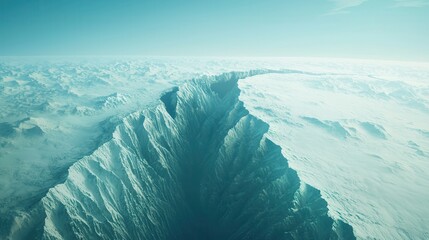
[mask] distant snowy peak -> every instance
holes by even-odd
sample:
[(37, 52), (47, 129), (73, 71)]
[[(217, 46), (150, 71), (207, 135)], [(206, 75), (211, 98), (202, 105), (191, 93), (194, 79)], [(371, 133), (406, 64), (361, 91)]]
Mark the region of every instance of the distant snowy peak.
[(10, 123), (4, 122), (0, 123), (0, 137), (7, 138), (15, 137), (16, 136), (23, 135), (26, 137), (36, 137), (41, 136), (45, 133), (44, 132), (38, 121), (38, 119), (32, 118), (26, 118)]
[(85, 106), (75, 106), (71, 111), (72, 114), (74, 114), (82, 116), (90, 116), (96, 113), (96, 110), (93, 108)]
[(129, 100), (130, 97), (128, 95), (115, 92), (115, 93), (110, 94), (110, 95), (98, 97), (95, 100), (95, 107), (98, 109), (107, 109), (116, 108), (121, 105), (125, 104), (130, 101)]

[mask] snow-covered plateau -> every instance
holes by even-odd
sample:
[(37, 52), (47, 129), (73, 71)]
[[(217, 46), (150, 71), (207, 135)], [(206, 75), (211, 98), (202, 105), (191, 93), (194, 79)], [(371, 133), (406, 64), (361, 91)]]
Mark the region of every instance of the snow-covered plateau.
[(275, 59), (169, 58), (58, 58), (0, 58), (0, 239), (429, 239), (429, 85), (429, 64), (336, 59), (280, 58)]

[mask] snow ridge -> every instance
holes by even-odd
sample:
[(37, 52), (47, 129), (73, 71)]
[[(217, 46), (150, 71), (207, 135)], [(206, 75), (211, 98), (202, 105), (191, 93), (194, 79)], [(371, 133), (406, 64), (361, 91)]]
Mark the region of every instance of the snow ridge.
[(327, 204), (318, 190), (302, 182), (295, 171), (288, 166), (287, 159), (281, 154), (281, 148), (265, 136), (269, 128), (268, 124), (249, 114), (239, 99), (240, 91), (237, 85), (238, 80), (253, 75), (266, 73), (266, 70), (265, 71), (235, 72), (190, 81), (164, 95), (156, 107), (128, 115), (116, 128), (111, 139), (99, 148), (70, 167), (66, 181), (52, 188), (31, 213), (21, 215), (16, 218), (8, 237), (12, 239), (232, 239), (355, 239), (352, 227), (340, 220), (332, 219), (328, 214)]

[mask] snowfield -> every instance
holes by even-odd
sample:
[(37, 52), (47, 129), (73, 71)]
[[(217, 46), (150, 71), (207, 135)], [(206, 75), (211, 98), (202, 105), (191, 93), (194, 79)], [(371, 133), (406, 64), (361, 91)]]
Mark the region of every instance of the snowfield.
[(367, 76), (288, 74), (267, 74), (248, 78), (239, 82), (242, 93), (241, 98), (249, 112), (270, 125), (268, 137), (281, 146), (285, 157), (305, 182), (319, 189), (328, 202), (331, 215), (344, 219), (353, 226), (356, 235), (363, 238), (390, 239), (426, 239), (429, 235), (427, 228), (429, 211), (426, 206), (429, 199), (429, 139), (427, 135), (429, 124), (429, 101), (428, 88), (408, 83)]
[(0, 60), (0, 239), (308, 239), (429, 239), (429, 207), (429, 65), (420, 63), (383, 62), (334, 59), (199, 59), (151, 58), (105, 59), (34, 59), (5, 58)]

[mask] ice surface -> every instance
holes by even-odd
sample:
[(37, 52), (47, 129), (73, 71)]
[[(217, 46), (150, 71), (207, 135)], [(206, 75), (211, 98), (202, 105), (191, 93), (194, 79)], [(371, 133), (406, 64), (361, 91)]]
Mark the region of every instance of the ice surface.
[[(101, 59), (24, 60), (7, 58), (0, 61), (0, 237), (73, 237), (66, 232), (120, 238), (101, 226), (124, 233), (122, 237), (148, 236), (143, 229), (126, 229), (127, 222), (154, 224), (161, 227), (152, 234), (161, 238), (171, 232), (176, 218), (165, 219), (166, 208), (176, 212), (180, 204), (198, 203), (196, 196), (210, 196), (198, 193), (194, 178), (174, 182), (180, 186), (189, 181), (192, 191), (184, 194), (193, 198), (178, 200), (179, 188), (160, 184), (152, 177), (153, 171), (166, 180), (177, 166), (170, 159), (193, 159), (173, 150), (172, 141), (186, 142), (199, 151), (194, 154), (209, 153), (197, 159), (210, 159), (220, 153), (225, 164), (215, 168), (214, 177), (204, 179), (207, 187), (226, 187), (230, 169), (243, 193), (236, 192), (236, 200), (246, 195), (246, 181), (251, 185), (264, 180), (287, 158), (292, 171), (296, 169), (304, 187), (307, 183), (321, 190), (322, 197), (328, 201), (329, 216), (321, 205), (313, 205), (325, 220), (316, 224), (308, 221), (315, 229), (302, 231), (320, 236), (332, 230), (341, 236), (347, 236), (348, 222), (358, 238), (397, 239), (427, 239), (427, 203), (429, 139), (428, 119), (429, 69), (426, 64), (315, 59)], [(215, 109), (223, 118), (218, 125), (230, 129), (222, 142), (215, 140), (218, 135), (207, 131), (215, 123), (207, 119), (203, 125), (179, 112), (178, 107), (196, 111), (187, 115), (209, 114), (202, 107), (211, 102), (210, 91), (222, 98), (234, 88), (235, 81), (214, 83), (204, 91), (181, 91), (189, 98), (198, 94), (198, 101), (180, 102), (179, 91), (192, 77), (206, 82), (204, 75), (212, 76), (232, 71), (244, 71), (255, 76), (238, 82), (242, 93), (240, 97), (252, 114), (268, 124), (259, 123), (251, 117), (236, 126), (219, 124), (233, 121), (235, 115), (218, 105)], [(268, 125), (270, 131), (258, 141), (273, 141), (282, 148), (282, 153), (274, 160), (266, 154), (254, 159), (272, 159), (255, 165), (256, 172), (246, 170), (238, 165), (257, 145), (250, 144)], [(273, 233), (269, 220), (281, 219), (286, 214), (279, 209), (250, 213), (260, 216), (269, 213), (270, 217), (262, 218), (267, 230), (254, 229), (263, 234)], [(135, 149), (141, 148), (141, 141), (148, 143), (143, 167), (136, 163)], [(177, 120), (187, 123), (194, 137), (178, 136)], [(304, 207), (309, 201), (324, 202), (316, 190), (300, 199)], [(274, 202), (276, 194), (260, 202), (262, 209), (272, 203), (290, 209), (287, 201)], [(239, 235), (252, 230), (244, 225), (232, 225), (227, 232), (244, 227)], [(148, 139), (133, 140), (138, 132), (146, 132)], [(233, 224), (228, 214), (216, 224)], [(237, 200), (234, 215), (239, 216), (246, 211), (236, 209), (243, 204)], [(211, 139), (212, 144), (204, 147), (197, 144), (204, 139)], [(292, 189), (297, 196), (308, 188)], [(71, 216), (70, 225), (64, 223), (64, 216)], [(172, 201), (159, 201), (160, 193)], [(192, 171), (185, 175), (193, 176), (196, 172), (193, 164)], [(88, 218), (85, 225), (80, 225), (80, 219)], [(150, 198), (145, 207), (135, 204), (144, 202)], [(213, 232), (202, 230), (197, 235)]]

